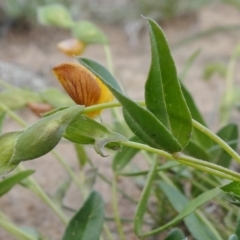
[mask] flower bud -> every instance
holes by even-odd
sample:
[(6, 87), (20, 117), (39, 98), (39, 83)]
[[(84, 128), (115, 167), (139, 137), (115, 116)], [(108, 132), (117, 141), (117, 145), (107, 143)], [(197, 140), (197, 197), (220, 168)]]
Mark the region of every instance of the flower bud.
[(63, 41), (62, 41), (57, 44), (57, 47), (60, 51), (69, 56), (76, 56), (81, 55), (84, 51), (86, 47), (86, 44), (83, 42), (76, 39), (68, 39)]

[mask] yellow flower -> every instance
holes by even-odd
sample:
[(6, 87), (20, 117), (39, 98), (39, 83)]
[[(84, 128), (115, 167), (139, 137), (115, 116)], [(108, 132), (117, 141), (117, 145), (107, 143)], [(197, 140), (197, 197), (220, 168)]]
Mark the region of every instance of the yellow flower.
[(86, 47), (86, 44), (76, 39), (68, 39), (63, 41), (62, 41), (57, 44), (57, 48), (64, 53), (69, 56), (77, 56), (82, 54)]
[[(70, 97), (74, 100), (76, 104), (90, 106), (102, 103), (111, 102), (114, 98), (112, 94), (107, 87), (103, 84), (101, 80), (84, 67), (78, 64), (72, 63), (64, 63), (52, 69), (54, 74), (61, 84)], [(93, 117), (99, 115), (101, 111), (99, 110), (87, 114), (88, 116)]]

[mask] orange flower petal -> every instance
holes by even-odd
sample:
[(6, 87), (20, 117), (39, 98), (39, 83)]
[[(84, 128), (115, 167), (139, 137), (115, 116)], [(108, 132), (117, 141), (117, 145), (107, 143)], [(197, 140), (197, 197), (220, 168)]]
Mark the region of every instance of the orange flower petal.
[(53, 68), (53, 72), (56, 77), (62, 85), (71, 98), (78, 104), (81, 105), (89, 106), (97, 104), (101, 95), (101, 89), (96, 79), (95, 75), (94, 75), (88, 70), (84, 67), (80, 65), (72, 63), (65, 63)]
[[(80, 65), (72, 63), (65, 63), (58, 66), (53, 69), (53, 73), (62, 85), (71, 98), (78, 104), (87, 106), (91, 106), (97, 104), (113, 101), (114, 97), (107, 87), (103, 84), (101, 80), (84, 67)], [(95, 117), (100, 114), (101, 110), (91, 112), (86, 115), (91, 117)]]
[(64, 53), (69, 56), (76, 56), (81, 55), (84, 51), (86, 47), (86, 44), (76, 39), (69, 39), (62, 41), (57, 44), (57, 48)]

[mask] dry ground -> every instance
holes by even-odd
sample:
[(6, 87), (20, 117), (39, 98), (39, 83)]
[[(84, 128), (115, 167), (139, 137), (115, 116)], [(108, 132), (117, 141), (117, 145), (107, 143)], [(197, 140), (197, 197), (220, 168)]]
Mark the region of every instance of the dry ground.
[[(55, 48), (56, 42), (70, 37), (68, 32), (49, 29), (37, 28), (27, 33), (21, 34), (8, 34), (0, 39), (0, 61), (14, 65), (10, 72), (6, 66), (0, 75), (2, 79), (11, 82), (24, 80), (24, 74), (29, 72), (33, 75), (37, 74), (39, 79), (43, 79), (44, 86), (57, 85), (51, 74), (51, 68), (63, 62), (74, 61), (62, 55)], [(193, 94), (198, 105), (211, 124), (212, 129), (216, 129), (216, 122), (211, 116), (220, 98), (220, 94), (224, 88), (224, 82), (216, 76), (210, 83), (205, 83), (202, 79), (203, 67), (207, 64), (217, 60), (227, 63), (232, 53), (240, 41), (240, 31), (222, 33), (190, 43), (179, 48), (174, 49), (173, 53), (179, 72), (183, 68), (184, 62), (197, 49), (201, 48), (202, 52), (187, 75), (186, 83)], [(148, 33), (145, 31), (139, 35), (139, 42), (134, 48), (130, 47), (128, 39), (122, 27), (112, 26), (101, 26), (109, 37), (112, 50), (116, 76), (122, 83), (128, 94), (135, 99), (143, 99), (144, 82), (146, 78), (150, 61), (150, 51)], [(12, 219), (19, 226), (33, 226), (54, 240), (60, 239), (64, 229), (62, 224), (50, 210), (33, 194), (20, 186), (16, 186), (14, 189), (0, 199), (0, 209)], [(184, 37), (214, 26), (240, 23), (240, 12), (232, 8), (224, 6), (211, 6), (200, 11), (197, 16), (197, 20), (176, 21), (162, 26), (171, 45)], [(25, 167), (36, 170), (34, 177), (49, 194), (53, 194), (56, 188), (66, 176), (62, 168), (52, 155), (48, 154), (42, 158), (26, 163)], [(57, 149), (73, 169), (77, 168), (77, 163), (74, 151), (68, 143), (61, 143)], [(91, 151), (91, 157), (105, 175), (111, 177), (111, 157), (103, 159)], [(73, 183), (64, 203), (76, 208), (80, 207), (81, 199), (76, 188)], [(101, 47), (96, 45), (88, 48), (84, 55), (105, 64), (104, 52)], [(103, 194), (107, 209), (110, 209), (110, 190), (104, 183), (97, 182), (95, 189)], [(123, 216), (130, 218), (135, 209), (126, 207), (128, 203), (126, 200), (121, 200), (121, 209)], [(5, 125), (5, 132), (20, 128), (10, 120)], [(12, 240), (13, 238), (0, 228), (0, 240)], [(236, 85), (240, 85), (240, 68), (239, 63), (235, 76)], [(127, 182), (122, 182), (127, 192), (132, 193), (132, 189)], [(27, 112), (29, 123), (37, 120)], [(14, 74), (15, 68), (22, 71), (23, 76)], [(30, 84), (35, 86), (34, 79), (30, 79)], [(128, 239), (137, 239), (130, 234)], [(107, 119), (107, 115), (103, 115), (103, 121)], [(133, 197), (138, 198), (137, 190)], [(42, 87), (41, 84), (34, 88)], [(21, 115), (26, 117), (26, 112)]]

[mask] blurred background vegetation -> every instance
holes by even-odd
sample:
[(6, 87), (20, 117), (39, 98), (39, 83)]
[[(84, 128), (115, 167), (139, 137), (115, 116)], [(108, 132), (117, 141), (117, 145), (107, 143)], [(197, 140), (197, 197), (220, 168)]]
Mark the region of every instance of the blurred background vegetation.
[(10, 25), (15, 23), (20, 20), (25, 21), (30, 24), (37, 24), (36, 15), (36, 8), (47, 4), (60, 3), (66, 6), (71, 12), (75, 19), (87, 19), (89, 18), (103, 22), (118, 23), (125, 23), (135, 19), (139, 19), (140, 15), (151, 17), (158, 21), (164, 21), (190, 14), (195, 14), (197, 10), (207, 5), (215, 3), (222, 3), (229, 4), (240, 9), (240, 0), (161, 0), (30, 0), (1, 0), (0, 5), (0, 24), (6, 24)]

